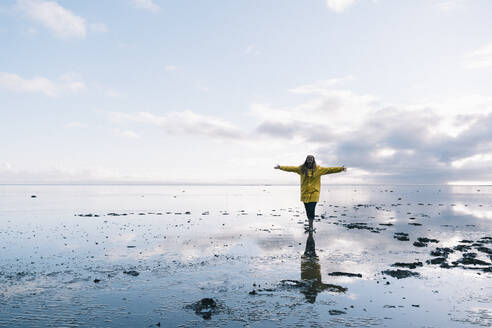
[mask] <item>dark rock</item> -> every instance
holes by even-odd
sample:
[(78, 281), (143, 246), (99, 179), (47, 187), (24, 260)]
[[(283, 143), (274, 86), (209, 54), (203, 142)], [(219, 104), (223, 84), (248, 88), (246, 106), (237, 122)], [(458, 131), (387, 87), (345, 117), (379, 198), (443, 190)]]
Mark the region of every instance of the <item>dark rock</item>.
[(395, 232), (393, 238), (394, 238), (401, 241), (409, 241), (408, 234), (408, 233), (399, 232)]
[(362, 274), (358, 273), (354, 273), (340, 272), (334, 272), (327, 274), (330, 276), (342, 276), (353, 277), (357, 277), (362, 278)]
[(315, 280), (304, 280), (300, 281), (287, 279), (288, 280), (280, 280), (280, 287), (295, 288), (300, 288), (302, 292), (302, 290), (306, 290), (320, 292), (326, 290), (333, 292), (342, 293), (346, 292), (347, 288), (338, 285), (321, 283)]
[(217, 305), (216, 301), (211, 298), (204, 298), (199, 301), (190, 305), (184, 307), (190, 309), (194, 310), (197, 315), (201, 315), (204, 319), (210, 319), (212, 314), (217, 312)]
[(469, 240), (462, 240), (458, 242), (462, 243), (473, 243), (473, 241)]
[(98, 279), (94, 279), (93, 281), (94, 283), (98, 283), (102, 280)]
[(354, 229), (367, 230), (374, 233), (378, 233), (382, 230), (386, 230), (383, 228), (375, 228), (367, 225), (367, 223), (363, 223), (360, 222), (356, 223), (352, 223), (344, 224), (342, 225), (348, 229)]
[(395, 267), (403, 267), (411, 269), (415, 269), (417, 266), (422, 267), (423, 265), (423, 263), (421, 262), (405, 263), (401, 262), (397, 262), (393, 264), (390, 266)]
[(472, 247), (468, 245), (458, 245), (452, 248), (455, 250), (457, 250), (462, 252), (466, 251), (471, 250)]
[(393, 226), (393, 224), (391, 223), (381, 223), (378, 225), (385, 226)]
[(476, 249), (481, 252), (491, 255), (492, 253), (492, 249), (486, 247), (480, 246), (482, 247), (477, 247)]
[(446, 258), (444, 257), (440, 257), (436, 258), (429, 260), (426, 261), (427, 264), (441, 264), (445, 262), (446, 260)]
[(253, 290), (249, 292), (249, 295), (256, 295), (257, 294), (256, 290)]
[(32, 195), (29, 197), (33, 198), (37, 198), (37, 196), (36, 195)]
[(430, 253), (433, 256), (445, 257), (447, 258), (450, 253), (454, 253), (454, 250), (450, 248), (444, 247), (445, 248), (437, 247), (435, 250)]
[(410, 225), (418, 226), (422, 226), (422, 224), (421, 223), (417, 223), (411, 222), (413, 223), (407, 223)]
[(440, 266), (441, 268), (445, 268), (447, 269), (451, 268), (456, 267), (456, 265), (452, 265), (452, 266), (447, 263), (448, 262), (443, 262)]
[(492, 244), (492, 237), (482, 237), (481, 239), (480, 237), (480, 242), (488, 244)]
[(427, 247), (428, 245), (428, 244), (423, 242), (417, 241), (416, 240), (413, 244), (413, 246), (418, 247)]
[(399, 269), (395, 270), (388, 270), (382, 271), (382, 273), (393, 277), (399, 279), (407, 278), (410, 277), (415, 276), (419, 276), (419, 273), (410, 271), (408, 270), (402, 270)]
[(435, 243), (439, 243), (439, 240), (435, 239), (431, 239), (426, 237), (421, 237), (417, 238), (418, 241), (423, 243), (427, 243), (431, 242)]
[(469, 265), (491, 265), (491, 263), (487, 262), (470, 257), (465, 257), (453, 262), (452, 263), (456, 265), (458, 264)]
[(140, 273), (138, 271), (132, 270), (128, 270), (130, 271), (123, 271), (124, 274), (130, 275), (135, 277), (139, 275)]
[(339, 310), (329, 310), (329, 314), (332, 315), (337, 315), (346, 314), (346, 312)]

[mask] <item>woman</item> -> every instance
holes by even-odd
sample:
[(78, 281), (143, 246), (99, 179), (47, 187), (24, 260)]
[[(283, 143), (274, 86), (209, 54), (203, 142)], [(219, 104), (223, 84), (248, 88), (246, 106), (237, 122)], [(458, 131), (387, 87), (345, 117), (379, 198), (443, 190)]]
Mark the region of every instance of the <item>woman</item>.
[(346, 171), (346, 167), (323, 167), (316, 165), (315, 159), (313, 155), (308, 155), (304, 163), (300, 166), (281, 166), (277, 164), (273, 169), (279, 169), (285, 171), (298, 173), (300, 175), (301, 193), (301, 200), (304, 204), (309, 223), (309, 231), (313, 231), (313, 223), (315, 215), (315, 208), (319, 199), (320, 189), (320, 178), (322, 175), (336, 173)]

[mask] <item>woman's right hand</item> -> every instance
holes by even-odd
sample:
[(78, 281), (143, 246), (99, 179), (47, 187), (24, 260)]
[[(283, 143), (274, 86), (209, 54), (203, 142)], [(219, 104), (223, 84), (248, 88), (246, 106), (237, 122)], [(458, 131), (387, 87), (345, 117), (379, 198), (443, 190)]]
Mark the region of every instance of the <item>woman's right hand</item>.
[(274, 166), (274, 169), (280, 169), (280, 165), (276, 164), (278, 165)]

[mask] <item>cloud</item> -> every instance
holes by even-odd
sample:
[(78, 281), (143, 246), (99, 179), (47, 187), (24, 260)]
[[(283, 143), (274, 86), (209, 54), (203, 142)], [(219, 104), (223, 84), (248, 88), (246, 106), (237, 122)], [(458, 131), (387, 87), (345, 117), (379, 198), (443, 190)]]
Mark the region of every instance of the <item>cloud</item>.
[(434, 5), (440, 10), (444, 12), (450, 12), (465, 8), (465, 3), (469, 0), (438, 0), (434, 2)]
[(326, 80), (322, 80), (309, 84), (290, 89), (289, 91), (293, 93), (308, 94), (322, 94), (326, 92), (331, 90), (333, 87), (342, 85), (345, 82), (354, 80), (353, 76), (350, 75), (345, 77), (339, 78), (334, 78)]
[[(290, 92), (297, 94), (310, 95), (311, 97), (308, 101), (289, 108), (274, 108), (267, 104), (253, 104), (250, 109), (250, 114), (262, 122), (281, 123), (285, 126), (292, 126), (298, 129), (297, 135), (306, 137), (306, 132), (311, 136), (315, 135), (324, 136), (331, 136), (335, 133), (339, 133), (343, 131), (349, 131), (360, 124), (364, 119), (373, 109), (379, 100), (375, 97), (371, 95), (362, 95), (356, 94), (349, 90), (328, 87), (335, 82), (326, 83), (323, 81), (290, 89)], [(320, 126), (324, 128), (313, 129)]]
[(326, 4), (328, 8), (336, 12), (337, 13), (341, 13), (347, 9), (355, 3), (355, 0), (326, 0)]
[(68, 122), (70, 123), (66, 123), (65, 126), (67, 128), (84, 128), (88, 127), (88, 125), (80, 122)]
[(39, 92), (51, 97), (57, 96), (57, 86), (53, 82), (46, 78), (42, 77), (35, 77), (31, 79), (24, 79), (15, 74), (2, 72), (0, 75), (0, 86), (14, 91), (21, 92)]
[(72, 92), (78, 92), (86, 89), (85, 83), (77, 77), (77, 75), (69, 73), (61, 76), (58, 81), (52, 81), (44, 77), (34, 77), (30, 79), (26, 79), (12, 73), (0, 72), (0, 87), (17, 92), (28, 92), (41, 93), (49, 97), (56, 97), (63, 93)]
[(260, 55), (262, 53), (255, 47), (257, 46), (252, 45), (248, 45), (245, 50), (245, 54), (247, 55), (251, 55), (256, 56)]
[(156, 126), (163, 129), (169, 133), (177, 133), (199, 135), (203, 135), (218, 138), (237, 139), (242, 137), (242, 133), (239, 128), (228, 122), (218, 118), (196, 114), (190, 110), (179, 112), (171, 112), (164, 115), (157, 115), (146, 112), (131, 113), (111, 112), (109, 116), (110, 120), (116, 123), (122, 123), (129, 122), (152, 125)]
[(267, 138), (281, 139), (286, 142), (296, 140), (307, 149), (313, 146), (320, 160), (327, 163), (340, 163), (366, 172), (364, 179), (380, 183), (444, 183), (457, 180), (492, 180), (492, 173), (489, 169), (492, 156), (492, 131), (488, 128), (492, 123), (492, 98), (465, 96), (412, 104), (391, 104), (372, 95), (362, 95), (349, 90), (337, 89), (337, 83), (328, 82), (316, 83), (291, 89), (292, 92), (312, 97), (299, 105), (280, 108), (266, 104), (252, 104), (250, 114), (258, 121), (256, 131)]
[(91, 23), (89, 26), (91, 31), (98, 33), (104, 33), (108, 32), (108, 30), (107, 26), (103, 23), (99, 23), (101, 22), (97, 23)]
[(473, 69), (488, 68), (492, 67), (492, 43), (489, 43), (465, 55), (465, 60), (464, 64), (465, 68)]
[(133, 3), (136, 8), (147, 10), (152, 12), (155, 13), (159, 11), (160, 11), (160, 7), (153, 2), (153, 0), (132, 0)]
[(60, 92), (64, 89), (72, 92), (76, 92), (81, 91), (86, 89), (86, 85), (78, 75), (74, 73), (67, 73), (63, 75), (58, 79), (62, 82), (58, 83), (58, 88)]
[(60, 38), (85, 38), (87, 30), (86, 21), (81, 17), (76, 15), (69, 10), (64, 8), (54, 1), (28, 0), (17, 0), (17, 7), (32, 20), (48, 29), (56, 36)]
[(12, 167), (10, 163), (5, 161), (0, 161), (0, 171), (8, 171), (12, 169)]
[(124, 130), (116, 129), (112, 132), (114, 132), (114, 136), (115, 135), (122, 138), (131, 139), (139, 139), (140, 137), (137, 133), (131, 130)]
[(175, 71), (179, 68), (177, 66), (173, 65), (166, 65), (165, 67), (164, 65), (164, 70), (169, 72), (174, 71)]
[(0, 164), (0, 182), (5, 183), (106, 183), (110, 182), (119, 183), (129, 182), (142, 183), (151, 183), (155, 182), (155, 177), (141, 173), (142, 174), (133, 174), (116, 169), (110, 169), (96, 166), (75, 168), (73, 167), (68, 168), (60, 165), (38, 168), (35, 170), (27, 170), (11, 166), (5, 167)]
[(123, 94), (116, 90), (112, 88), (105, 88), (104, 95), (110, 98), (116, 99), (120, 99), (124, 97)]

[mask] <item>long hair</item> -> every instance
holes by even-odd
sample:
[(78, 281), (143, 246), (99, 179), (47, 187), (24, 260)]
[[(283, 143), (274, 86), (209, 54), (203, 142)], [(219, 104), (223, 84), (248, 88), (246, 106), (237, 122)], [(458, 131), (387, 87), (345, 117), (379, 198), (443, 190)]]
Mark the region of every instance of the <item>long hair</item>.
[(305, 176), (309, 176), (308, 175), (307, 158), (311, 156), (312, 158), (313, 156), (313, 168), (312, 166), (313, 173), (313, 175), (316, 170), (316, 166), (317, 168), (316, 162), (314, 156), (310, 155), (309, 154), (306, 158), (305, 162), (301, 165), (301, 171)]

